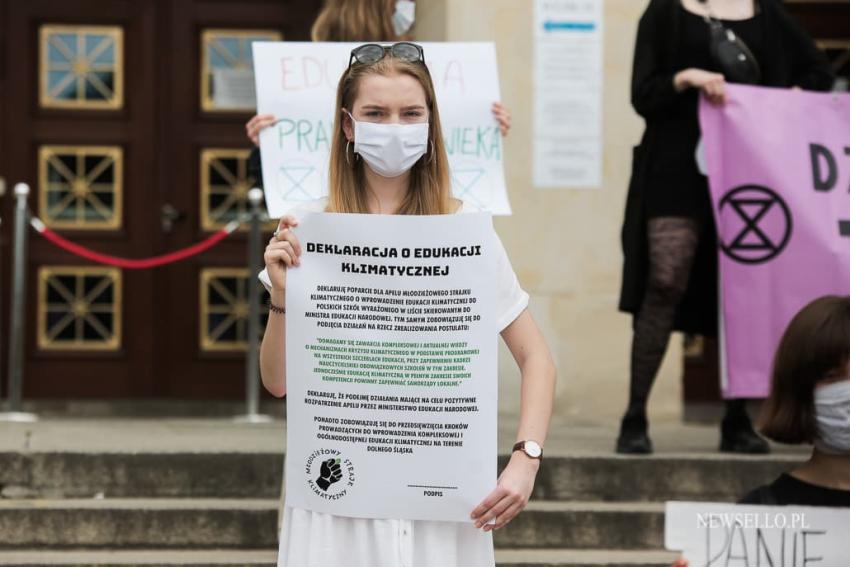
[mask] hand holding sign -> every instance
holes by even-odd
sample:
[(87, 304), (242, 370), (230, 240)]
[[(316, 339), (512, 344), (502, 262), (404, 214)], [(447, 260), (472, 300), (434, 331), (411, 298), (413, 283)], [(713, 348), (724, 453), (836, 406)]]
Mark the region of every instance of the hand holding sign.
[(262, 130), (272, 125), (276, 122), (275, 116), (271, 114), (258, 114), (251, 118), (246, 124), (246, 133), (248, 137), (254, 145), (259, 147), (259, 135)]
[(293, 215), (287, 215), (281, 218), (278, 227), (266, 248), (264, 255), (265, 266), (267, 270), (274, 290), (285, 290), (286, 268), (300, 265), (301, 246), (296, 236), (290, 229), (298, 225), (298, 221)]

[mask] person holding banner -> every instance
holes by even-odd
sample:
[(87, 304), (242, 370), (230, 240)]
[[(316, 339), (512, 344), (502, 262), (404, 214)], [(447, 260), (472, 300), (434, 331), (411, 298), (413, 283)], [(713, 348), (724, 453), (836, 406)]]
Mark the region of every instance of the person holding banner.
[[(323, 8), (314, 23), (311, 32), (312, 41), (323, 42), (389, 41), (394, 42), (411, 39), (409, 33), (415, 20), (415, 2), (408, 0), (326, 0)], [(256, 179), (256, 186), (263, 187), (261, 156), (259, 149), (259, 135), (262, 130), (276, 124), (277, 117), (270, 114), (257, 114), (245, 124), (247, 138), (255, 145), (250, 155), (248, 164), (249, 174)], [(511, 125), (511, 115), (501, 102), (494, 102), (492, 106), (493, 115), (497, 122), (503, 137), (507, 135)]]
[[(632, 85), (632, 105), (646, 121), (645, 135), (634, 153), (632, 177), (628, 193), (622, 236), (625, 261), (619, 309), (634, 314), (629, 402), (621, 424), (615, 450), (625, 453), (652, 453), (646, 411), (649, 394), (673, 329), (712, 336), (717, 333), (717, 238), (706, 179), (698, 169), (695, 154), (700, 135), (697, 110), (700, 95), (719, 105), (724, 102), (726, 81), (767, 86), (828, 90), (834, 81), (826, 59), (778, 0), (652, 0), (640, 21), (635, 50)], [(754, 432), (743, 399), (726, 401), (726, 414), (722, 421), (720, 450), (741, 453), (768, 453), (769, 445)]]
[[(814, 443), (814, 449), (809, 460), (789, 473), (784, 473), (772, 483), (755, 489), (744, 496), (738, 503), (772, 506), (806, 506), (850, 508), (850, 297), (826, 296), (815, 300), (802, 309), (793, 319), (783, 335), (775, 356), (771, 391), (759, 419), (759, 430), (775, 442), (791, 444)], [(672, 567), (688, 567), (689, 561), (679, 558)]]
[[(300, 267), (301, 245), (296, 234), (299, 211), (372, 214), (437, 215), (475, 212), (471, 205), (453, 198), (434, 87), (421, 46), (404, 42), (390, 45), (367, 44), (352, 50), (350, 64), (339, 81), (331, 146), (329, 197), (306, 203), (283, 217), (265, 252), (266, 267), (259, 277), (271, 294), (270, 314), (261, 349), (261, 369), (264, 386), (277, 398), (287, 394), (285, 316), (287, 270)], [(378, 520), (344, 517), (285, 506), (278, 565), (294, 567), (323, 564), (367, 567), (495, 567), (492, 531), (506, 525), (524, 508), (532, 492), (550, 420), (554, 395), (555, 369), (549, 349), (528, 309), (528, 294), (522, 290), (497, 236), (497, 328), (522, 371), (521, 412), (516, 448), (492, 492), (470, 514), (469, 523), (392, 519)]]

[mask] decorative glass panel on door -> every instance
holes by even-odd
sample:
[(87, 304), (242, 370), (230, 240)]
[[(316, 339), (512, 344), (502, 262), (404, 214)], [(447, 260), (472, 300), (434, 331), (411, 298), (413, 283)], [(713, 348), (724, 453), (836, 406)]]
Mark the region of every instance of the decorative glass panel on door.
[(46, 266), (39, 269), (38, 284), (38, 348), (42, 350), (115, 351), (121, 347), (122, 273), (118, 268), (69, 266)]
[(252, 112), (256, 107), (254, 85), (253, 60), (251, 44), (256, 41), (279, 41), (283, 38), (280, 32), (271, 30), (206, 29), (201, 34), (201, 83), (200, 104), (203, 111)]
[(39, 215), (49, 227), (61, 229), (114, 230), (122, 226), (123, 151), (119, 146), (41, 146), (39, 153)]
[[(232, 220), (245, 219), (250, 207), (247, 197), (248, 191), (254, 186), (256, 179), (248, 174), (248, 161), (251, 150), (237, 149), (208, 148), (201, 151), (200, 164), (201, 214), (202, 228), (207, 231), (218, 230)], [(277, 221), (271, 221), (265, 224), (264, 229), (270, 232), (276, 228)], [(240, 230), (248, 230), (247, 222), (241, 225)]]
[[(250, 274), (247, 268), (204, 268), (200, 275), (200, 343), (202, 351), (246, 351), (248, 347), (248, 334), (249, 314), (248, 285), (262, 286), (255, 274)], [(265, 301), (266, 292), (263, 288), (259, 294), (261, 319), (260, 330), (261, 336), (268, 319), (268, 307)]]
[(120, 109), (123, 105), (123, 28), (116, 26), (41, 25), (40, 32), (40, 105), (45, 108), (94, 109)]

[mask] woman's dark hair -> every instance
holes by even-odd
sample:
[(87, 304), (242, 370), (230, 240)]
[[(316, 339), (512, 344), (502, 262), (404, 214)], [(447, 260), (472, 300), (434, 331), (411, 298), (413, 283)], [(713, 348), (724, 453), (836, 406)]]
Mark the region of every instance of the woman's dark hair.
[(814, 390), (817, 383), (836, 371), (844, 375), (850, 359), (850, 297), (824, 296), (808, 304), (792, 319), (779, 344), (774, 361), (771, 392), (762, 410), (759, 422), (759, 429), (764, 436), (781, 443), (796, 444), (813, 441), (816, 435), (816, 428), (814, 412)]

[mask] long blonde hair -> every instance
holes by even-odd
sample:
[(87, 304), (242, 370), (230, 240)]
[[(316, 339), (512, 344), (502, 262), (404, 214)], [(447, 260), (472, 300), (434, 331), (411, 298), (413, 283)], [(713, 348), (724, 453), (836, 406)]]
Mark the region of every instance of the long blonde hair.
[(311, 31), (312, 41), (348, 41), (352, 42), (381, 41), (394, 41), (400, 39), (395, 33), (392, 21), (395, 5), (395, 0), (326, 0), (323, 8), (314, 23)]
[(425, 91), (429, 120), (429, 147), (427, 153), (416, 162), (410, 170), (408, 191), (396, 214), (446, 214), (451, 212), (452, 201), (448, 160), (443, 138), (433, 82), (425, 64), (400, 60), (387, 53), (385, 58), (373, 64), (354, 64), (343, 74), (338, 86), (329, 171), (329, 196), (328, 211), (344, 213), (368, 213), (363, 160), (354, 154), (352, 145), (348, 141), (343, 129), (343, 109), (353, 111), (353, 103), (357, 99), (359, 87), (364, 77), (377, 74), (387, 76), (398, 74), (408, 75), (416, 79)]

